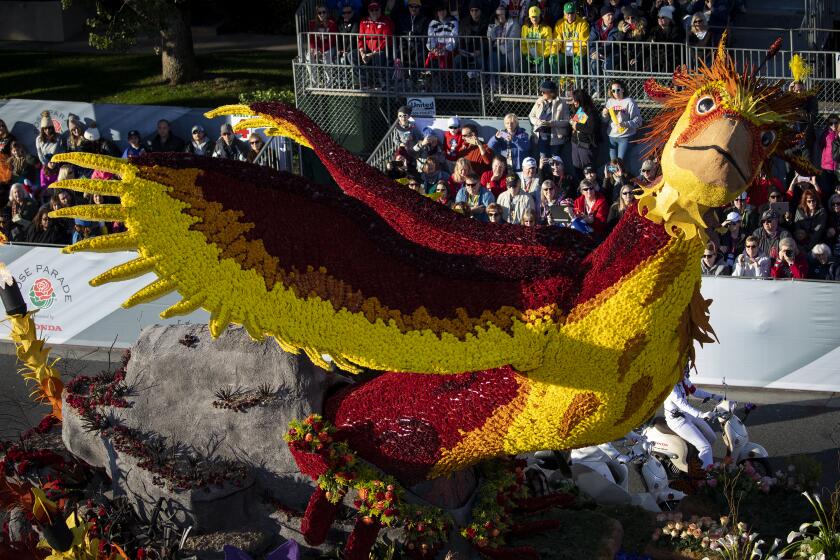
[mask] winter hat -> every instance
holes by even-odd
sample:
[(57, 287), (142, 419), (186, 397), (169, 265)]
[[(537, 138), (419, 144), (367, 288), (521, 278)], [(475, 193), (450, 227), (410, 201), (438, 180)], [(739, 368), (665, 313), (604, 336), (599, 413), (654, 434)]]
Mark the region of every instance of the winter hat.
[(40, 129), (47, 128), (53, 126), (53, 123), (51, 115), (49, 111), (46, 110), (41, 112)]
[(225, 123), (221, 125), (220, 129), (220, 133), (222, 134), (226, 133), (233, 134), (233, 130), (232, 125), (228, 123)]
[(540, 86), (540, 91), (543, 92), (547, 91), (556, 93), (558, 90), (558, 86), (554, 81), (550, 80), (544, 80)]
[(658, 13), (658, 17), (665, 18), (669, 19), (669, 20), (673, 21), (674, 9), (672, 6), (663, 6)]
[(608, 5), (603, 5), (600, 11), (600, 15), (603, 16), (609, 13), (615, 14), (613, 8)]
[(84, 134), (84, 138), (89, 141), (97, 141), (101, 138), (100, 133), (95, 122), (92, 122), (90, 126), (85, 130)]

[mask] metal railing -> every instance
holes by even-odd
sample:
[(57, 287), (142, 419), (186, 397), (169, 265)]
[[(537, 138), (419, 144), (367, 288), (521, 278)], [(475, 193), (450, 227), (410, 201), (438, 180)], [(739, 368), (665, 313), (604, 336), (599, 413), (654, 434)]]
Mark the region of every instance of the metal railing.
[[(387, 93), (393, 95), (419, 95), (433, 93), (437, 96), (483, 99), (485, 84), (490, 97), (513, 98), (532, 96), (546, 76), (560, 80), (565, 87), (585, 87), (595, 92), (603, 91), (604, 83), (612, 78), (625, 78), (634, 96), (643, 99), (642, 83), (649, 77), (668, 80), (678, 66), (685, 64), (694, 69), (700, 61), (711, 62), (715, 49), (711, 47), (695, 47), (680, 43), (624, 42), (615, 41), (575, 42), (564, 43), (555, 39), (504, 39), (504, 43), (492, 41), (486, 37), (382, 36), (371, 37), (359, 34), (307, 32), (300, 34), (300, 43), (306, 46), (300, 59), (308, 70), (300, 86), (301, 90), (317, 93)], [(834, 93), (834, 85), (821, 83), (836, 80), (839, 53), (823, 51), (800, 51), (812, 68), (811, 79)], [(791, 49), (783, 49), (764, 68), (763, 75), (772, 79), (790, 79)], [(729, 52), (740, 71), (761, 65), (767, 49), (730, 48)], [(822, 95), (823, 102), (833, 100)]]
[(284, 137), (270, 136), (254, 160), (254, 164), (270, 167), (281, 171), (294, 172), (292, 167), (294, 143), (289, 139)]

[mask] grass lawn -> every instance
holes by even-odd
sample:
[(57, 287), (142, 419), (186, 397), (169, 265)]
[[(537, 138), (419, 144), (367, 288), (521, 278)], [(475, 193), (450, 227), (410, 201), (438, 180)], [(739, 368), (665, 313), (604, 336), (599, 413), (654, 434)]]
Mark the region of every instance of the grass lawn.
[(197, 55), (198, 64), (203, 73), (198, 81), (179, 86), (170, 86), (161, 79), (160, 57), (150, 54), (75, 54), (16, 51), (0, 51), (0, 98), (21, 98), (128, 104), (171, 105), (201, 107), (212, 107), (237, 101), (239, 93), (268, 88), (293, 88), (291, 60), (294, 52), (235, 51)]

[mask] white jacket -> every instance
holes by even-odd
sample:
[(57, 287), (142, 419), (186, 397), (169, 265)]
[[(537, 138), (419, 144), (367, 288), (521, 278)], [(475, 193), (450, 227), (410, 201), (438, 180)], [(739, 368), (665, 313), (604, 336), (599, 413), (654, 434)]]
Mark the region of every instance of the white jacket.
[[(565, 144), (570, 133), (568, 107), (564, 99), (559, 96), (552, 101), (551, 114), (551, 145), (560, 145)], [(541, 95), (536, 101), (529, 114), (529, 119), (535, 131), (538, 127), (538, 122), (543, 110), (544, 106), (547, 102)]]
[(745, 254), (738, 255), (732, 276), (739, 277), (757, 277), (766, 278), (770, 276), (771, 260), (767, 257), (761, 254), (754, 263), (749, 263)]
[(432, 20), (429, 25), (427, 33), (428, 37), (426, 46), (429, 51), (435, 50), (438, 45), (442, 45), (450, 53), (455, 51), (457, 46), (458, 30), (458, 23), (453, 17), (448, 17), (444, 21)]
[(691, 406), (688, 401), (688, 397), (692, 396), (699, 399), (712, 398), (717, 396), (694, 386), (688, 378), (685, 378), (676, 384), (664, 402), (665, 419), (672, 418), (679, 416), (690, 416), (699, 419), (703, 413)]

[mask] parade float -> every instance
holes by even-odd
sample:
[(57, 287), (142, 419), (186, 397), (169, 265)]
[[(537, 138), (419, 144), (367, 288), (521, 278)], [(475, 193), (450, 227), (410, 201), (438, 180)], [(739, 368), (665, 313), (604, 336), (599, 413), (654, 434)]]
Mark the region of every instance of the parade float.
[[(239, 162), (166, 153), (122, 160), (94, 154), (60, 154), (54, 160), (113, 174), (113, 179), (77, 179), (53, 187), (118, 198), (118, 203), (75, 206), (54, 211), (52, 217), (124, 223), (127, 231), (83, 240), (65, 251), (135, 251), (137, 257), (90, 280), (93, 286), (153, 273), (158, 279), (125, 300), (127, 307), (177, 292), (182, 299), (160, 315), (168, 318), (203, 308), (211, 314), (208, 326), (157, 327), (147, 330), (116, 371), (61, 384), (50, 371), (44, 344), (34, 341), (30, 313), (9, 307), (21, 359), (55, 413), (40, 429), (48, 433), (59, 420), (66, 449), (100, 471), (79, 478), (103, 477), (142, 521), (153, 526), (160, 515), (184, 533), (214, 532), (236, 524), (279, 534), (313, 551), (343, 548), (343, 558), (366, 558), (380, 534), (393, 535), (410, 558), (430, 558), (459, 545), (493, 558), (537, 557), (530, 546), (507, 546), (512, 538), (558, 529), (559, 520), (532, 515), (574, 500), (565, 492), (533, 495), (517, 456), (538, 450), (577, 448), (619, 438), (653, 415), (692, 358), (694, 344), (714, 341), (698, 264), (706, 241), (704, 214), (737, 198), (771, 157), (781, 157), (805, 172), (811, 168), (790, 149), (799, 139), (793, 127), (804, 98), (748, 71), (738, 72), (722, 46), (711, 66), (675, 72), (672, 89), (649, 81), (645, 92), (664, 106), (647, 135), (662, 168), (661, 180), (637, 193), (638, 204), (600, 245), (575, 229), (486, 225), (464, 217), (393, 182), (343, 149), (302, 112), (278, 103), (224, 106), (207, 115), (247, 117), (237, 125), (289, 137), (314, 151), (336, 183), (322, 186), (297, 176)], [(144, 541), (119, 531), (111, 510), (93, 505), (79, 514), (79, 502), (53, 477), (52, 486), (27, 481), (9, 492), (30, 511), (56, 558), (139, 558)], [(61, 472), (55, 465), (11, 465), (21, 473), (46, 468)]]

